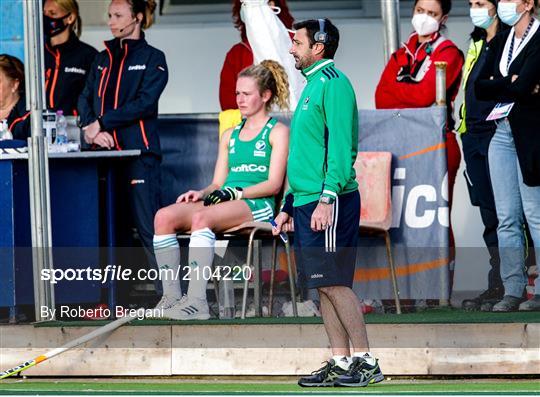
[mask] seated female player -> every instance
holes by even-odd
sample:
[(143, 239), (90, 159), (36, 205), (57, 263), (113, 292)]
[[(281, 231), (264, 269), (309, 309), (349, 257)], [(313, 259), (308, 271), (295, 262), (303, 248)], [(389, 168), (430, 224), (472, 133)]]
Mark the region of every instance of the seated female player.
[(163, 309), (163, 317), (180, 320), (198, 319), (203, 320), (210, 318), (206, 294), (206, 288), (214, 254), (215, 232), (223, 231), (249, 221), (268, 221), (273, 219), (276, 202), (275, 197), (281, 190), (285, 175), (288, 152), (289, 129), (268, 114), (274, 104), (283, 110), (288, 107), (288, 80), (285, 70), (277, 62), (266, 60), (260, 64), (251, 66), (240, 72), (236, 87), (237, 103), (244, 120), (237, 126), (224, 132), (219, 143), (219, 150), (212, 183), (201, 190), (191, 190), (179, 196), (176, 203), (159, 210), (154, 220), (155, 232), (153, 243), (157, 262), (162, 275), (170, 268), (169, 274), (179, 274), (180, 258), (180, 249), (176, 236), (177, 232), (192, 231), (189, 246), (189, 287), (186, 296), (182, 296), (180, 281), (162, 278), (163, 296), (157, 307)]

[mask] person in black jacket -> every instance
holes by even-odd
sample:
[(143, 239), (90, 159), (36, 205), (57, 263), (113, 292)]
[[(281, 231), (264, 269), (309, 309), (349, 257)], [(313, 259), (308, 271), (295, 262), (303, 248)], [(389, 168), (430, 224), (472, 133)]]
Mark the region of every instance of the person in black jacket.
[(152, 14), (157, 4), (152, 0), (113, 0), (109, 7), (109, 26), (115, 39), (105, 42), (106, 49), (98, 54), (92, 66), (84, 89), (79, 99), (78, 107), (86, 142), (103, 148), (120, 150), (137, 149), (141, 151), (141, 155), (129, 163), (125, 182), (129, 192), (134, 221), (143, 244), (148, 250), (152, 251), (153, 227), (154, 216), (160, 206), (159, 190), (161, 151), (157, 129), (158, 101), (168, 81), (168, 70), (164, 53), (146, 43), (142, 29), (148, 28), (153, 22)]
[(488, 148), (496, 127), (495, 122), (485, 120), (496, 103), (492, 101), (482, 101), (477, 99), (475, 93), (475, 83), (484, 64), (487, 46), (498, 32), (509, 29), (509, 27), (501, 22), (497, 15), (497, 6), (498, 0), (474, 0), (470, 3), (470, 15), (474, 26), (463, 72), (463, 83), (464, 99), (460, 111), (461, 122), (457, 130), (460, 134), (466, 168), (464, 172), (471, 202), (474, 206), (478, 206), (484, 227), (483, 238), (490, 255), (490, 269), (488, 275), (488, 288), (478, 296), (472, 299), (467, 299), (462, 302), (462, 307), (467, 310), (476, 310), (491, 311), (493, 305), (502, 299), (504, 291), (500, 274), (500, 261), (498, 249), (497, 228), (498, 222), (489, 173)]
[[(535, 17), (536, 0), (500, 0), (498, 7), (498, 14), (501, 21), (513, 27), (508, 31), (499, 33), (492, 41), (487, 49), (486, 60), (475, 86), (476, 95), (479, 99), (490, 100), (503, 104), (513, 104), (509, 114), (504, 114), (496, 122), (496, 131), (490, 143), (488, 155), (490, 167), (490, 173), (499, 224), (497, 230), (501, 261), (501, 276), (504, 287), (504, 299), (492, 307), (494, 311), (540, 310), (540, 281), (537, 277), (534, 298), (520, 304), (527, 281), (527, 276), (524, 270), (525, 246), (523, 227), (525, 214), (536, 252), (540, 249), (540, 155), (540, 97), (539, 93), (540, 73), (540, 24)], [(537, 256), (537, 266), (540, 267), (540, 258)]]
[(25, 86), (24, 64), (17, 58), (7, 54), (0, 54), (0, 122), (6, 120), (9, 131), (12, 133), (13, 139), (26, 141), (30, 134), (30, 112), (26, 110), (26, 102), (24, 94)]
[(62, 110), (65, 115), (77, 115), (77, 104), (78, 98), (83, 89), (92, 64), (98, 51), (91, 46), (79, 40), (82, 30), (82, 23), (79, 13), (79, 7), (76, 0), (46, 0), (44, 4), (44, 15), (43, 19), (44, 33), (46, 39), (44, 55), (45, 63), (45, 85), (47, 109), (54, 111)]

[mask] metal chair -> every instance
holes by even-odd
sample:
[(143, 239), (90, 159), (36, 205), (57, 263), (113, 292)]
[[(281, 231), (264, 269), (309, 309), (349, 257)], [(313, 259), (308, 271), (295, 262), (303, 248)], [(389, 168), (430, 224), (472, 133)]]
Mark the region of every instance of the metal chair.
[(397, 313), (401, 315), (401, 308), (399, 298), (399, 289), (396, 278), (395, 266), (393, 260), (391, 240), (389, 230), (391, 226), (392, 220), (391, 181), (391, 168), (392, 154), (389, 152), (359, 152), (354, 166), (356, 173), (356, 179), (359, 185), (359, 190), (361, 198), (360, 233), (382, 235), (385, 241), (388, 264), (389, 267)]
[[(262, 312), (261, 307), (262, 289), (261, 276), (262, 272), (261, 249), (261, 240), (267, 240), (271, 239), (273, 241), (272, 250), (272, 272), (275, 267), (277, 256), (277, 241), (281, 237), (272, 235), (272, 227), (269, 222), (247, 222), (225, 231), (218, 237), (225, 239), (243, 237), (247, 238), (248, 244), (248, 249), (246, 261), (246, 266), (253, 267), (254, 271), (253, 277), (254, 289), (254, 303), (256, 316), (261, 316)], [(290, 249), (290, 244), (288, 240), (284, 244), (286, 252), (290, 293), (293, 306), (293, 314), (297, 317), (296, 292), (295, 283), (291, 260)], [(241, 318), (244, 319), (246, 314), (249, 279), (245, 278), (244, 283), (242, 305)], [(273, 288), (273, 276), (271, 276), (270, 288), (271, 292)]]

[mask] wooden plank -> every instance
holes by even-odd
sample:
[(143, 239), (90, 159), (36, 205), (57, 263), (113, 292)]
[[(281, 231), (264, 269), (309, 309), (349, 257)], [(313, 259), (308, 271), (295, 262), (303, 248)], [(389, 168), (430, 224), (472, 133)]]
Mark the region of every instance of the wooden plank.
[(505, 375), (540, 374), (540, 350), (537, 348), (528, 349), (516, 348), (501, 348), (499, 349), (431, 349), (428, 353), (430, 363), (428, 371), (428, 374), (483, 375)]
[[(88, 343), (85, 348), (77, 348), (29, 370), (27, 375), (70, 376), (184, 375), (296, 375), (308, 373), (317, 368), (330, 354), (329, 345), (322, 324), (284, 325), (172, 325), (137, 327), (122, 327), (111, 334)], [(388, 375), (435, 375), (462, 374), (499, 375), (540, 373), (540, 324), (375, 324), (367, 326), (373, 352), (379, 359), (384, 373)], [(11, 367), (91, 331), (95, 327), (35, 328), (30, 325), (0, 327), (0, 362), (2, 369)]]
[[(112, 334), (97, 338), (81, 347), (69, 351), (59, 356), (30, 369), (24, 374), (31, 375), (69, 376), (96, 375), (110, 376), (117, 375), (167, 375), (171, 373), (171, 346), (170, 327), (153, 326), (145, 327), (131, 327), (127, 326), (116, 330)], [(95, 329), (95, 327), (37, 328), (30, 326), (9, 326), (0, 328), (1, 341), (0, 360), (3, 369), (12, 367), (19, 364), (24, 360), (31, 359), (49, 350), (60, 346)]]

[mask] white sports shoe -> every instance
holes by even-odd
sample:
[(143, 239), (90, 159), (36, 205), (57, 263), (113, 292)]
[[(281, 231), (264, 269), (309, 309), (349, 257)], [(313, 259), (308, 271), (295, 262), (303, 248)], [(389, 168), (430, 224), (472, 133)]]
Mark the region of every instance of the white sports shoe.
[[(297, 302), (297, 311), (299, 317), (321, 317), (321, 314), (315, 303), (311, 299), (303, 302)], [(288, 317), (292, 317), (293, 315), (292, 301), (288, 301), (283, 303), (282, 308), (282, 316)]]
[(178, 304), (180, 301), (180, 299), (175, 299), (171, 298), (166, 295), (163, 295), (160, 301), (156, 304), (155, 309), (158, 309), (163, 310), (168, 309), (173, 306)]
[[(153, 310), (156, 314), (159, 310), (159, 312), (163, 313), (167, 310), (168, 310), (172, 307), (179, 304), (180, 300), (181, 299), (173, 299), (165, 295), (163, 295), (161, 299), (156, 305)], [(151, 316), (153, 317), (149, 317), (149, 319), (163, 319), (163, 316)]]
[(163, 317), (166, 318), (176, 320), (206, 320), (210, 318), (208, 303), (204, 300), (194, 299), (189, 299), (186, 295), (180, 300), (170, 307), (163, 310)]

